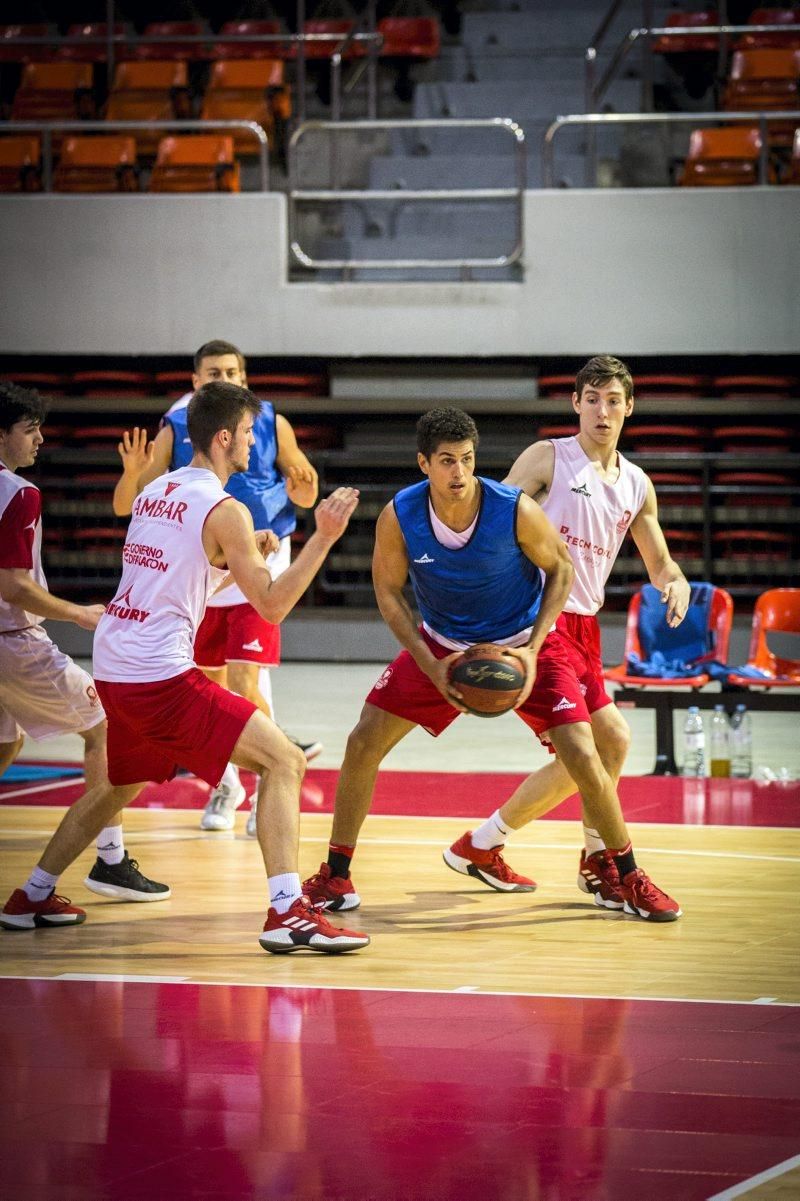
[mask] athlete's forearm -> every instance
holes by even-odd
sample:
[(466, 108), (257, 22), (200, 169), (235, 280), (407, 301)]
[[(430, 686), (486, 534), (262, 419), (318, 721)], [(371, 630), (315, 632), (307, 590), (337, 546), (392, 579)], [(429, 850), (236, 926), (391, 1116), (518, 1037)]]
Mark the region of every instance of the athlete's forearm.
[(677, 563), (673, 559), (668, 559), (659, 569), (649, 573), (651, 582), (653, 586), (661, 590), (671, 583), (678, 582), (688, 583), (683, 572)]
[(381, 615), (400, 644), (410, 653), (421, 670), (428, 675), (430, 668), (438, 662), (420, 634), (411, 609), (402, 593), (382, 588), (376, 586), (376, 598)]
[(133, 502), (138, 494), (138, 474), (123, 472), (115, 487), (112, 500), (113, 513), (117, 516), (129, 516), (132, 510)]
[(574, 576), (574, 571), (571, 561), (567, 558), (559, 558), (552, 570), (546, 573), (540, 608), (534, 623), (528, 645), (537, 653), (568, 599)]
[(0, 594), (6, 603), (14, 605), (43, 618), (63, 621), (78, 622), (82, 607), (53, 595), (41, 586), (29, 575), (15, 575), (5, 572), (0, 572)]
[(288, 615), (315, 577), (336, 540), (323, 535), (316, 530), (308, 540), (297, 557), (276, 580), (272, 580), (267, 570), (259, 574), (254, 583), (237, 581), (250, 602), (265, 620), (278, 624)]

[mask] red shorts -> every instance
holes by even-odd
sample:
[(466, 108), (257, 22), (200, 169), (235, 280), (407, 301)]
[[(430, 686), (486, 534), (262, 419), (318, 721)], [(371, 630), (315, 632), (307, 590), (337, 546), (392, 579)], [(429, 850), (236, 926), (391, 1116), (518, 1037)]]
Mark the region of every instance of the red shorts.
[(95, 680), (108, 720), (107, 752), (109, 780), (116, 786), (148, 781), (162, 782), (172, 778), (179, 767), (185, 768), (214, 787), (218, 784), (240, 735), (256, 708), (252, 703), (208, 680), (198, 668), (193, 668), (164, 681), (132, 684)]
[(576, 665), (578, 678), (588, 711), (591, 714), (613, 702), (606, 691), (602, 664), (600, 630), (597, 617), (563, 612), (556, 621), (556, 628), (570, 643), (573, 660)]
[(197, 631), (194, 648), (195, 662), (199, 667), (214, 668), (222, 667), (228, 662), (250, 662), (265, 666), (277, 666), (280, 662), (281, 637), (280, 626), (264, 620), (248, 602), (224, 607), (208, 607)]
[[(546, 745), (545, 731), (557, 726), (591, 720), (578, 677), (581, 661), (569, 640), (556, 630), (548, 635), (538, 655), (536, 681), (529, 697), (523, 706), (515, 712)], [(419, 725), (434, 737), (439, 736), (461, 713), (448, 703), (418, 666), (408, 651), (404, 650), (386, 669), (367, 697), (367, 702), (394, 715)], [(422, 636), (436, 657), (442, 659), (453, 652), (433, 640), (422, 630)]]

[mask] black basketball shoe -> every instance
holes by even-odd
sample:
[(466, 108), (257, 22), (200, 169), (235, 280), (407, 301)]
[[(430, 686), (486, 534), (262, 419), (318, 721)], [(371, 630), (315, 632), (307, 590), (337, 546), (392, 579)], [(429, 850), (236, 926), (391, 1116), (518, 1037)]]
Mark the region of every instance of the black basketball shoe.
[(171, 896), (171, 890), (168, 885), (148, 879), (139, 869), (138, 861), (130, 859), (126, 850), (122, 861), (115, 865), (109, 865), (98, 858), (83, 884), (92, 891), (103, 896), (127, 901), (144, 902), (152, 902), (166, 900)]

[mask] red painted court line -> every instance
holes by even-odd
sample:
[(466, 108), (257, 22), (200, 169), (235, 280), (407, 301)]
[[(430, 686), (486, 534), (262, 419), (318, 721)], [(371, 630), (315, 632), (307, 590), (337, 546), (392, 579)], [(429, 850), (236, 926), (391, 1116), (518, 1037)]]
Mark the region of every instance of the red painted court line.
[[(800, 1044), (789, 1036), (800, 1028), (797, 1011), (786, 1007), (440, 993), (0, 979), (0, 1017), (13, 1052), (0, 1079), (0, 1194), (35, 1201), (137, 1201), (162, 1196), (290, 1201), (484, 1201), (496, 1197), (593, 1201), (634, 1195), (652, 1201), (700, 1201), (791, 1158), (800, 1151)], [(40, 1062), (43, 1088), (31, 1086), (31, 1064)]]
[[(759, 786), (750, 781), (726, 780), (699, 780), (651, 776), (623, 778), (619, 787), (626, 818), (633, 822), (695, 825), (796, 828), (800, 823), (800, 784)], [(487, 816), (503, 803), (525, 777), (515, 773), (410, 772), (387, 770), (379, 774), (373, 809), (375, 814), (464, 818)], [(160, 809), (203, 808), (208, 795), (208, 787), (193, 777), (179, 777), (167, 784), (148, 786), (133, 806)], [(36, 784), (0, 786), (0, 804), (67, 805), (83, 791), (83, 785), (65, 781), (62, 789), (41, 790)], [(312, 768), (306, 773), (300, 806), (304, 812), (332, 813), (338, 771)], [(580, 817), (579, 799), (573, 795), (544, 819), (575, 820)], [(248, 794), (254, 786), (254, 778), (249, 772), (242, 775)]]

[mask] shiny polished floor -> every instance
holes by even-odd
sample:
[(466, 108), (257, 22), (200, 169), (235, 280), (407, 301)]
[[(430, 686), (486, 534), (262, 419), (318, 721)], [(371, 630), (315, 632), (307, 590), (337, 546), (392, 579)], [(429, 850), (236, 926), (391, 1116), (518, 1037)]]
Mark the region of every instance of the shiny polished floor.
[[(372, 946), (351, 957), (267, 957), (256, 943), (266, 904), (257, 846), (244, 836), (244, 812), (231, 834), (205, 835), (197, 827), (205, 790), (190, 778), (148, 792), (127, 818), (128, 845), (150, 874), (173, 884), (173, 899), (161, 905), (117, 905), (90, 894), (81, 885), (91, 854), (64, 875), (63, 889), (90, 914), (79, 929), (0, 935), (0, 1197), (32, 1201), (155, 1201), (189, 1198), (282, 1201), (560, 1201), (786, 1199), (800, 1196), (800, 999), (798, 919), (800, 788), (627, 777), (622, 792), (642, 863), (684, 904), (683, 921), (660, 928), (593, 908), (576, 889), (576, 801), (516, 835), (507, 858), (540, 881), (537, 893), (503, 897), (446, 870), (440, 849), (500, 802), (518, 780), (519, 751), (497, 731), (486, 755), (485, 723), (473, 722), (455, 740), (438, 743), (438, 770), (418, 770), (411, 751), (385, 772), (353, 871), (365, 904), (347, 922), (372, 934)], [(53, 766), (54, 776), (0, 783), (0, 889), (5, 895), (28, 869), (65, 804), (80, 786)], [(301, 869), (315, 870), (323, 850), (335, 781), (335, 762), (309, 770), (303, 797)], [(345, 730), (324, 728), (335, 749)], [(795, 751), (786, 727), (775, 743)]]

